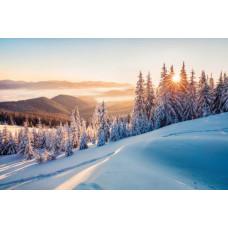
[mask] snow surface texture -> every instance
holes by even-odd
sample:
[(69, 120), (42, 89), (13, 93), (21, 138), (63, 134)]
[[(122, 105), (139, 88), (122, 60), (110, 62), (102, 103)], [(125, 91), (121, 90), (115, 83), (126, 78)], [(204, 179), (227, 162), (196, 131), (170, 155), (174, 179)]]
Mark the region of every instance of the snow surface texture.
[(91, 146), (85, 150), (74, 150), (74, 154), (70, 157), (60, 156), (56, 160), (47, 162), (42, 164), (36, 164), (34, 159), (27, 161), (17, 155), (8, 155), (0, 157), (0, 189), (228, 189), (228, 113), (226, 113), (199, 119), (187, 121), (171, 125), (145, 134), (124, 139), (115, 142), (111, 142), (101, 147)]

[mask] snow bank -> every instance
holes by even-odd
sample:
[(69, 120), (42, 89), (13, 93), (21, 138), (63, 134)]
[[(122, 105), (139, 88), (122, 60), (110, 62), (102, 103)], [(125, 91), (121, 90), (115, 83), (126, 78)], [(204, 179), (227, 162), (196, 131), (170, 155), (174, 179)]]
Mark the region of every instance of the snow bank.
[(0, 189), (228, 189), (228, 112), (210, 117), (188, 121), (171, 125), (149, 133), (125, 139), (115, 142), (111, 142), (101, 147), (91, 146), (86, 150), (74, 150), (74, 155), (69, 157), (60, 156), (57, 160), (38, 165), (33, 161), (25, 161), (15, 155), (3, 156), (0, 157)]

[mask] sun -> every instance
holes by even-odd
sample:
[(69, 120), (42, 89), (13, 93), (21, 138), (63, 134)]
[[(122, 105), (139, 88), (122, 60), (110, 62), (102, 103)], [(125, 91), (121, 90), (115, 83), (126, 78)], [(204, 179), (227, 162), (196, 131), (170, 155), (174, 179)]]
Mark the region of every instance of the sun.
[(175, 75), (172, 77), (172, 81), (175, 83), (179, 82), (180, 80), (180, 76), (179, 75)]

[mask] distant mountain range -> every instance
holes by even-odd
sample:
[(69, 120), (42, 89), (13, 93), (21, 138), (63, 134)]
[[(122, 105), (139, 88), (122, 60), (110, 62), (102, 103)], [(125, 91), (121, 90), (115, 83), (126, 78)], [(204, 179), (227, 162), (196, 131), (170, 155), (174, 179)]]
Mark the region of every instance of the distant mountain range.
[[(98, 103), (94, 99), (90, 97), (78, 98), (72, 96), (66, 95), (59, 95), (51, 99), (45, 97), (41, 97), (37, 98), (17, 101), (4, 102), (0, 102), (0, 110), (15, 112), (27, 114), (44, 115), (56, 117), (60, 117), (69, 118), (72, 112), (76, 105), (78, 106), (80, 114), (83, 118), (87, 119), (93, 115), (95, 107)], [(107, 108), (110, 115), (127, 114), (132, 110), (133, 103), (133, 99), (132, 101), (125, 101), (107, 102)]]
[(87, 81), (79, 82), (59, 81), (55, 81), (57, 80), (51, 81), (30, 82), (20, 81), (4, 80), (0, 80), (0, 88), (1, 90), (12, 89), (31, 89), (35, 90), (42, 89), (73, 89), (94, 88), (101, 88), (130, 87), (131, 85), (127, 83), (106, 82), (100, 81)]

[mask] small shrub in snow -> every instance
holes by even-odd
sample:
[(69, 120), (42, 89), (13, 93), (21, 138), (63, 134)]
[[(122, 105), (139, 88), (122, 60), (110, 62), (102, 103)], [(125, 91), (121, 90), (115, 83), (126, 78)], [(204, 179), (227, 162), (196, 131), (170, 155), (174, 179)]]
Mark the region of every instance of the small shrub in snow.
[(36, 157), (36, 163), (39, 164), (44, 162), (44, 158), (42, 154), (39, 153), (41, 152), (37, 150), (35, 155)]

